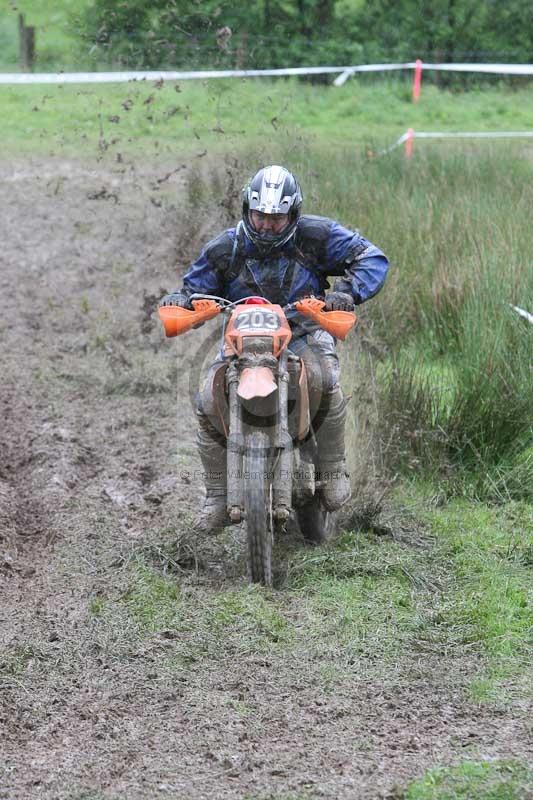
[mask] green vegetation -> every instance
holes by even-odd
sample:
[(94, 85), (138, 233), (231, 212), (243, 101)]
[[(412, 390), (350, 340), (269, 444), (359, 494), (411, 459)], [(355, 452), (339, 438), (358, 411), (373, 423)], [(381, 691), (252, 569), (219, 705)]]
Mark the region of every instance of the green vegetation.
[(180, 595), (179, 588), (176, 583), (154, 573), (141, 564), (137, 572), (135, 585), (125, 594), (123, 599), (130, 614), (141, 629), (151, 632), (171, 626), (180, 618)]
[(414, 534), (400, 541), (347, 533), (331, 548), (298, 555), (291, 567), (290, 589), (305, 598), (309, 615), (308, 634), (320, 650), (336, 652), (338, 660), (350, 664), (372, 661), (379, 651), (380, 666), (386, 673), (405, 649), (446, 655), (451, 659), (469, 654), (482, 656), (483, 670), (472, 677), (471, 692), (476, 700), (485, 700), (503, 696), (512, 689), (514, 680), (527, 673), (531, 655), (533, 620), (531, 605), (531, 557), (533, 518), (531, 507), (525, 504), (508, 504), (505, 510), (459, 500), (440, 506), (441, 500), (429, 488), (425, 491), (412, 489), (410, 496), (400, 491), (395, 505), (397, 518), (403, 502), (415, 510), (416, 518), (425, 525), (425, 538), (418, 544)]
[[(178, 565), (185, 555), (162, 544), (153, 559), (148, 551), (134, 558), (126, 572), (127, 589), (115, 596), (93, 598), (89, 610), (100, 631), (112, 631), (118, 624), (130, 647), (155, 636), (165, 643), (165, 667), (172, 672), (190, 669), (191, 664), (215, 662), (257, 654), (280, 658), (289, 665), (306, 664), (327, 692), (354, 671), (385, 682), (396, 681), (405, 653), (415, 653), (419, 659), (446, 658), (452, 676), (468, 662), (469, 670), (461, 679), (473, 702), (511, 701), (527, 684), (531, 656), (533, 619), (531, 607), (533, 513), (526, 503), (510, 503), (501, 508), (459, 500), (446, 503), (431, 488), (418, 485), (398, 490), (394, 503), (394, 526), (405, 533), (397, 538), (393, 528), (378, 535), (347, 521), (346, 531), (332, 546), (279, 554), (279, 560), (286, 565), (278, 576), (278, 591), (270, 592), (255, 586), (207, 588), (187, 581)], [(105, 642), (115, 638), (108, 632)]]
[[(278, 576), (279, 593), (272, 595), (256, 589), (224, 589), (205, 596), (205, 589), (187, 588), (146, 561), (136, 563), (123, 597), (93, 600), (92, 615), (105, 627), (113, 614), (125, 615), (140, 637), (170, 631), (168, 663), (179, 669), (199, 660), (224, 658), (233, 653), (263, 653), (273, 648), (293, 659), (316, 659), (324, 686), (336, 684), (355, 665), (386, 676), (407, 650), (455, 659), (473, 658), (468, 691), (477, 702), (512, 697), (526, 677), (531, 644), (531, 514), (532, 456), (531, 328), (508, 305), (528, 306), (532, 291), (529, 255), (533, 249), (532, 229), (529, 225), (533, 180), (529, 147), (521, 144), (431, 145), (417, 142), (413, 161), (406, 163), (400, 150), (385, 157), (361, 157), (362, 145), (377, 120), (379, 104), (420, 115), (421, 125), (429, 125), (430, 116), (454, 108), (478, 126), (507, 106), (511, 120), (513, 96), (492, 90), (454, 98), (448, 93), (427, 92), (427, 103), (413, 110), (397, 83), (373, 93), (355, 83), (342, 95), (329, 88), (315, 92), (320, 113), (313, 124), (300, 107), (308, 89), (293, 83), (237, 83), (233, 92), (225, 83), (163, 88), (127, 86), (133, 105), (124, 113), (133, 154), (152, 140), (147, 129), (128, 121), (143, 119), (148, 96), (163, 157), (170, 149), (162, 120), (164, 105), (174, 95), (183, 103), (200, 141), (183, 125), (174, 132), (184, 147), (219, 152), (219, 159), (208, 158), (186, 178), (184, 215), (220, 214), (218, 199), (228, 181), (226, 158), (242, 143), (238, 162), (232, 161), (231, 180), (236, 187), (258, 161), (281, 160), (296, 170), (305, 189), (307, 209), (355, 225), (393, 257), (389, 285), (369, 307), (361, 309), (363, 354), (375, 377), (371, 392), (373, 441), (381, 473), (408, 476), (393, 498), (395, 521), (389, 528), (392, 537), (376, 536), (356, 513), (336, 546), (279, 557), (288, 568)], [(290, 114), (305, 121), (301, 134), (288, 132), (288, 111), (274, 141), (261, 139), (267, 114), (254, 115), (255, 135), (213, 133), (213, 116), (226, 126), (240, 97), (275, 105), (290, 96)], [(326, 131), (328, 109), (345, 109), (357, 105), (358, 145), (332, 147)], [(396, 538), (406, 504), (411, 510), (408, 536)], [(130, 376), (126, 384), (107, 386), (107, 391), (136, 392)], [(122, 95), (116, 87), (101, 90), (117, 106)], [(344, 351), (344, 379), (351, 381), (350, 351)], [(361, 434), (356, 428), (348, 450), (360, 450)], [(78, 148), (78, 132), (70, 128), (71, 144)], [(148, 376), (141, 352), (138, 372)]]
[[(332, 546), (280, 553), (276, 592), (196, 576), (178, 551), (164, 563), (135, 553), (122, 568), (122, 589), (100, 593), (89, 601), (88, 614), (103, 650), (122, 659), (150, 648), (157, 652), (157, 667), (174, 681), (177, 673), (249, 656), (274, 659), (293, 674), (307, 673), (327, 693), (354, 676), (396, 686), (440, 659), (439, 676), (467, 693), (470, 704), (522, 701), (531, 693), (533, 524), (531, 492), (533, 477), (532, 327), (508, 306), (514, 304), (531, 309), (533, 230), (529, 219), (533, 205), (532, 149), (527, 144), (415, 144), (415, 158), (406, 163), (401, 150), (379, 158), (374, 154), (410, 126), (427, 129), (507, 129), (533, 126), (530, 91), (487, 90), (457, 95), (426, 86), (420, 106), (412, 107), (407, 79), (387, 82), (351, 81), (341, 90), (293, 82), (215, 82), (157, 86), (137, 83), (113, 87), (29, 87), (1, 90), (6, 153), (19, 155), (44, 153), (121, 160), (125, 154), (157, 157), (179, 165), (191, 155), (204, 156), (188, 174), (180, 220), (221, 215), (220, 200), (229, 182), (234, 188), (259, 161), (285, 161), (302, 179), (308, 212), (323, 213), (359, 229), (391, 256), (392, 270), (386, 290), (361, 313), (362, 364), (370, 365), (373, 378), (367, 421), (370, 443), (355, 428), (348, 450), (368, 450), (368, 481), (397, 478), (379, 526), (357, 508)], [(474, 761), (433, 770), (405, 790), (405, 800), (526, 800), (532, 776), (517, 762)], [(172, 378), (150, 367), (147, 354), (140, 349), (125, 374), (102, 385), (108, 394), (147, 395), (169, 388)], [(32, 657), (34, 645), (17, 644), (0, 665), (6, 682), (17, 680)], [(344, 351), (344, 380), (362, 380), (349, 366), (352, 353)], [(99, 323), (92, 347), (104, 351), (106, 328)], [(80, 309), (86, 318), (102, 311), (82, 296)], [(250, 702), (233, 698), (234, 710), (243, 717), (250, 712)], [(117, 264), (117, 286), (129, 270)]]
[(425, 521), (436, 538), (437, 555), (435, 562), (446, 566), (449, 571), (432, 618), (433, 630), (428, 630), (427, 641), (444, 647), (474, 647), (485, 656), (485, 674), (476, 676), (471, 691), (479, 699), (489, 699), (493, 691), (507, 679), (527, 672), (532, 650), (533, 615), (531, 587), (532, 567), (531, 555), (533, 524), (533, 511), (530, 504), (509, 502), (504, 509), (458, 499), (442, 507), (431, 508), (431, 494), (414, 494), (413, 499), (417, 504), (417, 517)]
[(98, 616), (109, 623), (118, 615), (123, 619), (124, 610), (140, 638), (158, 633), (177, 643), (169, 663), (181, 668), (200, 659), (225, 659), (231, 655), (268, 652), (276, 647), (287, 647), (292, 637), (292, 626), (286, 615), (283, 599), (264, 593), (255, 586), (229, 590), (209, 595), (189, 587), (184, 591), (173, 576), (163, 575), (143, 560), (138, 560), (132, 573), (127, 591), (114, 601), (110, 601), (98, 607)]
[[(289, 585), (304, 604), (308, 618), (305, 627), (307, 639), (318, 652), (334, 654), (336, 662), (345, 666), (356, 664), (361, 666), (368, 659), (376, 670), (389, 671), (404, 647), (408, 646), (417, 624), (419, 598), (411, 580), (413, 566), (419, 575), (423, 569), (412, 550), (394, 542), (370, 540), (359, 534), (346, 533), (333, 549), (323, 549), (296, 556), (289, 572)], [(424, 579), (420, 578), (419, 588), (424, 595)], [(379, 651), (379, 663), (373, 663)]]
[[(160, 85), (142, 82), (113, 85), (0, 86), (0, 105), (4, 120), (3, 138), (4, 152), (85, 155), (128, 153), (183, 155), (187, 154), (248, 152), (255, 147), (279, 155), (284, 153), (299, 164), (307, 150), (310, 158), (323, 147), (340, 182), (340, 191), (349, 192), (353, 164), (358, 176), (362, 168), (357, 166), (361, 156), (388, 146), (410, 127), (420, 130), (533, 130), (532, 89), (515, 92), (492, 89), (456, 94), (427, 86), (420, 104), (413, 106), (410, 95), (410, 75), (391, 80), (353, 79), (341, 88), (314, 86), (294, 80), (267, 81), (262, 79), (193, 81)], [(392, 181), (414, 192), (405, 211), (427, 214), (426, 191), (415, 174), (411, 179), (388, 159), (381, 170), (382, 181), (390, 170)], [(446, 184), (449, 198), (463, 181), (461, 157), (430, 165), (424, 179), (440, 186)], [(456, 143), (431, 144), (423, 142), (414, 144), (416, 154), (439, 147), (444, 152), (461, 152)], [(332, 180), (321, 188), (323, 197), (337, 196)], [(341, 169), (347, 150), (352, 149), (349, 172)], [(487, 181), (500, 179), (497, 164), (488, 172)], [(491, 143), (479, 142), (474, 145), (480, 153), (490, 151)], [(452, 169), (455, 175), (449, 187), (446, 176)], [(469, 186), (468, 197), (475, 191), (475, 186)], [(346, 210), (353, 213), (353, 200)], [(478, 169), (473, 163), (469, 174)], [(337, 156), (331, 150), (341, 148)]]
[(10, 648), (6, 649), (0, 662), (0, 679), (5, 679), (16, 678), (24, 673), (28, 665), (35, 657), (39, 655), (39, 648), (32, 643), (23, 643), (19, 644), (15, 644)]
[(407, 800), (527, 800), (533, 790), (533, 772), (518, 762), (492, 761), (490, 762), (465, 762), (459, 765), (431, 770), (422, 778), (412, 783), (403, 796)]
[[(216, 68), (240, 67), (265, 68), (285, 66), (362, 63), (407, 60), (420, 57), (428, 61), (466, 61), (470, 60), (525, 61), (529, 59), (533, 40), (530, 26), (523, 22), (529, 18), (528, 0), (514, 0), (502, 7), (486, 1), (473, 4), (467, 0), (443, 0), (416, 2), (408, 0), (266, 0), (245, 6), (228, 0), (204, 0), (201, 4), (180, 0), (123, 0), (57, 0), (52, 9), (42, 0), (21, 0), (0, 12), (1, 37), (6, 46), (2, 52), (2, 63), (15, 63), (16, 15), (20, 10), (26, 13), (27, 23), (37, 27), (38, 67), (68, 68), (76, 57), (79, 63), (97, 66)], [(444, 81), (463, 84), (472, 80), (464, 76), (445, 76)]]
[[(401, 155), (365, 160), (343, 150), (318, 156), (313, 148), (293, 159), (317, 211), (348, 222), (354, 219), (367, 236), (392, 255), (393, 266), (386, 289), (372, 305), (372, 340), (385, 356), (378, 361), (378, 426), (382, 440), (381, 453), (391, 468), (436, 477), (450, 494), (462, 494), (501, 501), (511, 498), (530, 499), (533, 482), (533, 383), (531, 379), (533, 328), (509, 306), (527, 307), (533, 294), (533, 278), (529, 255), (533, 247), (529, 210), (533, 202), (533, 169), (527, 148), (455, 146), (450, 151), (419, 148), (412, 163), (406, 163)], [(509, 202), (504, 209), (500, 201), (503, 192)]]

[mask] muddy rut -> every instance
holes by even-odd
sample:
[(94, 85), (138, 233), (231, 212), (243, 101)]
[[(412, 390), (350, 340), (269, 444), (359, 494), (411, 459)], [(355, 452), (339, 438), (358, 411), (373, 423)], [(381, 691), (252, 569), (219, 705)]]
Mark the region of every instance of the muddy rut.
[[(282, 797), (397, 798), (399, 787), (436, 763), (459, 760), (466, 747), (490, 757), (522, 757), (527, 750), (526, 717), (517, 709), (472, 707), (465, 698), (470, 662), (405, 652), (389, 674), (344, 666), (343, 677), (329, 690), (321, 677), (335, 654), (235, 649), (228, 660), (190, 648), (188, 669), (170, 667), (180, 636), (168, 625), (143, 638), (131, 639), (119, 601), (128, 596), (132, 566), (141, 557), (171, 570), (181, 591), (201, 600), (246, 584), (243, 561), (221, 545), (204, 551), (186, 536), (201, 496), (188, 377), (195, 362), (217, 343), (209, 333), (192, 351), (165, 343), (153, 317), (157, 297), (176, 282), (173, 276), (207, 237), (229, 221), (227, 208), (205, 225), (186, 206), (186, 172), (179, 163), (79, 163), (50, 159), (0, 165), (3, 242), (0, 252), (0, 368), (0, 798), (203, 798)], [(117, 620), (105, 623), (99, 609), (110, 596), (116, 600)], [(193, 624), (182, 634), (190, 643), (196, 635)]]

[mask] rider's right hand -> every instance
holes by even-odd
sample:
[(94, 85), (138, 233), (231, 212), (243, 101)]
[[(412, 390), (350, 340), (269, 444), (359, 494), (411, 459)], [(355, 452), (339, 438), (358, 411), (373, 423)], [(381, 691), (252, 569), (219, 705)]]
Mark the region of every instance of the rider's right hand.
[(159, 304), (160, 307), (165, 306), (176, 306), (189, 309), (191, 308), (188, 296), (186, 293), (179, 291), (165, 295), (160, 301)]

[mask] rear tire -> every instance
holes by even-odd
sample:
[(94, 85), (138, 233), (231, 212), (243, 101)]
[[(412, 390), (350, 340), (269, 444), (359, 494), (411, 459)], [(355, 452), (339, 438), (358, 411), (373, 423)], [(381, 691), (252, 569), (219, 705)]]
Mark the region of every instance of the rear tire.
[(270, 508), (271, 503), (268, 476), (268, 463), (269, 437), (261, 431), (255, 431), (247, 436), (244, 458), (244, 499), (247, 534), (250, 576), (252, 582), (272, 586), (272, 547), (273, 543)]
[(332, 536), (335, 530), (336, 512), (328, 512), (324, 507), (319, 496), (315, 495), (309, 502), (297, 509), (297, 517), (299, 526), (302, 534), (307, 542), (317, 545), (327, 542)]

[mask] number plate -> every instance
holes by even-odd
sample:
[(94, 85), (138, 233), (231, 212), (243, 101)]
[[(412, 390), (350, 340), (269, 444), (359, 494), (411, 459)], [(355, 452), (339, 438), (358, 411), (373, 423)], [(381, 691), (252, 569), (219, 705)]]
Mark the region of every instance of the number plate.
[(280, 329), (281, 325), (280, 319), (277, 314), (271, 311), (263, 310), (256, 308), (240, 312), (234, 322), (235, 328), (240, 331), (254, 331), (262, 330), (275, 331)]

